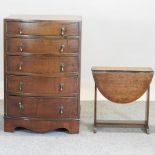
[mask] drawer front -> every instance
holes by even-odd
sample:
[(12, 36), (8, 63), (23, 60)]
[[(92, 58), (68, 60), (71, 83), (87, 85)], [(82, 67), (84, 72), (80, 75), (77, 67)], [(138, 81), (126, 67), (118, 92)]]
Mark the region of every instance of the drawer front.
[(77, 98), (72, 97), (66, 98), (45, 98), (27, 97), (9, 96), (7, 98), (6, 104), (7, 102), (7, 115), (9, 116), (20, 117), (24, 117), (43, 118), (53, 119), (70, 118), (77, 118), (77, 108), (78, 110), (77, 102)]
[(22, 52), (29, 53), (36, 53), (51, 54), (55, 54), (72, 53), (78, 53), (79, 51), (79, 40), (77, 39), (47, 39), (37, 38), (33, 39), (15, 38), (7, 38), (6, 42), (7, 48), (6, 46), (6, 51), (12, 53), (24, 53)]
[(25, 73), (47, 74), (60, 73), (78, 72), (79, 70), (79, 66), (78, 62), (79, 58), (77, 57), (41, 57), (37, 56), (33, 57), (27, 56), (21, 57), (23, 56), (7, 56), (7, 71), (9, 71)]
[(67, 94), (78, 93), (78, 76), (70, 77), (49, 77), (44, 77), (26, 76), (16, 76), (11, 75), (7, 76), (7, 91), (12, 92), (26, 93), (39, 94), (52, 94), (59, 94), (59, 95), (63, 94)]
[(45, 35), (62, 36), (78, 36), (79, 34), (79, 26), (78, 22), (70, 23), (50, 22), (7, 22), (6, 29), (6, 33), (11, 34), (28, 35)]

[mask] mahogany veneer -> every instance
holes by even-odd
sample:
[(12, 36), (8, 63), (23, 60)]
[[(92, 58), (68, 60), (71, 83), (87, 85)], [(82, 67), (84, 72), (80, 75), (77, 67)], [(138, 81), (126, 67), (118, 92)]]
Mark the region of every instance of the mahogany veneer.
[(77, 16), (12, 16), (4, 19), (4, 59), (5, 63), (4, 74), (5, 83), (4, 94), (4, 131), (12, 132), (17, 127), (23, 127), (38, 132), (45, 132), (61, 128), (65, 128), (71, 133), (79, 133), (80, 107), (80, 83), (81, 37), (81, 18)]

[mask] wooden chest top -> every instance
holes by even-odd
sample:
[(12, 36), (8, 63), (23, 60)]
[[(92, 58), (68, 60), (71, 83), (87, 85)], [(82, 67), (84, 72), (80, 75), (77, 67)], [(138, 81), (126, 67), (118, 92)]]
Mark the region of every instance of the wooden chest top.
[(34, 21), (81, 21), (82, 19), (82, 17), (80, 16), (64, 15), (12, 15), (5, 18), (8, 20), (13, 20), (24, 21), (26, 20), (31, 21), (29, 20)]

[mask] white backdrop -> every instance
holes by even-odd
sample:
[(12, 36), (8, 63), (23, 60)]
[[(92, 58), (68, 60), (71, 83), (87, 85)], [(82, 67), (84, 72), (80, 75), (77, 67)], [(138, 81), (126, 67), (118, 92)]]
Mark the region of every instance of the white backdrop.
[[(94, 85), (91, 72), (91, 68), (93, 65), (108, 66), (151, 66), (155, 70), (155, 0), (87, 0), (28, 0), (24, 1), (20, 0), (6, 0), (1, 2), (0, 9), (0, 77), (0, 98), (3, 98), (3, 18), (11, 14), (40, 14), (77, 15), (81, 15), (83, 19), (82, 48), (82, 65), (81, 88), (81, 100), (92, 100), (94, 93)], [(151, 100), (155, 100), (155, 77), (151, 86)], [(144, 100), (144, 97), (140, 98)], [(102, 99), (101, 95), (99, 98)]]

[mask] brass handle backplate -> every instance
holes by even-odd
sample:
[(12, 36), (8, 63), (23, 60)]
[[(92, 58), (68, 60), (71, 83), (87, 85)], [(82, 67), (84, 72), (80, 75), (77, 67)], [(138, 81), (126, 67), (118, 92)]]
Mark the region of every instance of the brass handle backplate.
[(59, 114), (61, 114), (61, 116), (64, 112), (64, 107), (62, 106), (60, 106), (59, 110)]
[(23, 33), (23, 32), (22, 28), (19, 28), (18, 30), (20, 35), (24, 34)]
[(60, 53), (63, 53), (64, 51), (65, 45), (63, 43), (60, 47)]
[(19, 91), (22, 91), (23, 89), (23, 82), (20, 81), (19, 84)]
[(18, 106), (21, 111), (22, 109), (23, 111), (24, 107), (21, 101), (20, 103), (19, 101)]
[(19, 47), (19, 51), (22, 52), (23, 52), (23, 47), (24, 47), (23, 43), (20, 43)]
[(21, 46), (20, 48), (20, 52), (23, 52), (23, 48)]
[(22, 69), (22, 67), (23, 63), (21, 61), (17, 66), (18, 70), (21, 71)]
[(63, 25), (61, 28), (61, 36), (64, 36), (65, 32), (65, 27)]
[(64, 67), (65, 67), (64, 63), (61, 63), (60, 66), (60, 71), (63, 72), (64, 72)]
[(60, 83), (59, 86), (59, 91), (62, 92), (64, 88), (64, 83)]

